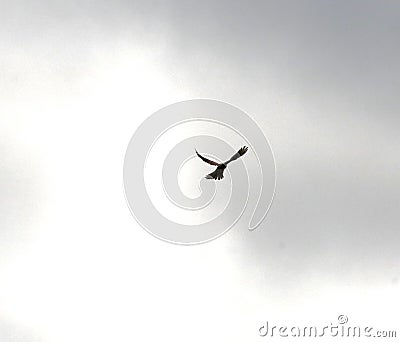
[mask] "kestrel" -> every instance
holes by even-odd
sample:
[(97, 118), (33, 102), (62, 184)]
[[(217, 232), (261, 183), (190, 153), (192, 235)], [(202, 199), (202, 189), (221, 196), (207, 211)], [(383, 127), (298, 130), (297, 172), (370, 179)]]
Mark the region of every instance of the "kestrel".
[(239, 158), (244, 155), (247, 151), (248, 147), (244, 146), (243, 147), (239, 149), (239, 151), (232, 156), (229, 160), (223, 163), (218, 163), (209, 159), (206, 158), (201, 155), (195, 150), (198, 157), (199, 157), (205, 162), (212, 165), (217, 166), (216, 170), (209, 174), (204, 177), (207, 179), (212, 179), (219, 180), (223, 178), (224, 177), (223, 173), (229, 163)]

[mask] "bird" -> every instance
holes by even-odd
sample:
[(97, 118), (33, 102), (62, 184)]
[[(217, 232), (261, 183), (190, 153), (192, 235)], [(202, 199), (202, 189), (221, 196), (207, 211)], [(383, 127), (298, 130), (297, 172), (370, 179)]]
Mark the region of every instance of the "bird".
[(199, 157), (205, 162), (211, 165), (217, 166), (217, 168), (211, 173), (205, 176), (206, 180), (207, 179), (221, 180), (224, 176), (223, 173), (229, 163), (239, 158), (245, 154), (248, 150), (248, 146), (244, 146), (239, 149), (237, 153), (236, 153), (227, 161), (222, 163), (218, 163), (205, 157), (198, 153), (198, 152), (195, 148), (195, 151), (198, 157)]

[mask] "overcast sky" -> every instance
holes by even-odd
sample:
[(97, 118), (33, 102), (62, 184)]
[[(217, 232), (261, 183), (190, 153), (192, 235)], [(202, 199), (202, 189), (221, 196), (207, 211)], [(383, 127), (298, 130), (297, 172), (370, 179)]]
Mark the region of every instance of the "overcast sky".
[[(250, 341), (257, 340), (258, 323), (271, 318), (287, 323), (333, 321), (340, 314), (347, 314), (352, 322), (395, 328), (394, 318), (399, 316), (400, 256), (399, 208), (400, 172), (400, 98), (400, 2), (391, 1), (150, 1), (0, 1), (0, 337), (3, 341), (151, 341), (163, 339), (178, 341)], [(122, 165), (126, 147), (137, 126), (154, 111), (177, 101), (202, 97), (226, 101), (245, 110), (263, 129), (275, 154), (277, 173), (276, 198), (266, 219), (258, 230), (249, 233), (245, 220), (213, 243), (188, 248), (166, 244), (150, 236), (134, 221), (126, 205), (122, 187)]]

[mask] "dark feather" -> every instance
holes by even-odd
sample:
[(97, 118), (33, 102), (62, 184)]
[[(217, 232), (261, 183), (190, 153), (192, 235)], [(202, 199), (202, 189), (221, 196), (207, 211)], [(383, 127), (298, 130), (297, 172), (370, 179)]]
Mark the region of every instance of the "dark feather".
[(208, 179), (212, 179), (219, 180), (223, 178), (224, 178), (224, 177), (223, 173), (224, 169), (217, 168), (216, 170), (209, 174), (204, 178)]
[(205, 162), (212, 165), (218, 166), (220, 164), (216, 162), (206, 158), (198, 153), (197, 150), (195, 150), (198, 157), (199, 157)]
[(243, 147), (239, 149), (239, 151), (235, 154), (226, 162), (224, 163), (227, 164), (241, 157), (242, 156), (248, 151), (248, 147), (247, 146), (243, 146)]

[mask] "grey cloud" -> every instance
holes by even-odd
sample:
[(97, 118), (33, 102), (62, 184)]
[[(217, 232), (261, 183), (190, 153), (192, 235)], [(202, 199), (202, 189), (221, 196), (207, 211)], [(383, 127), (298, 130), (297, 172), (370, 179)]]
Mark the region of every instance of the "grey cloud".
[(155, 54), (159, 54), (160, 64), (170, 80), (195, 97), (213, 97), (231, 102), (248, 112), (264, 129), (275, 153), (277, 165), (277, 196), (270, 213), (260, 230), (249, 233), (244, 225), (236, 227), (226, 236), (233, 245), (240, 246), (234, 255), (248, 268), (253, 264), (252, 256), (256, 256), (258, 271), (275, 278), (281, 278), (288, 274), (304, 274), (300, 278), (306, 281), (309, 274), (315, 272), (321, 275), (329, 273), (351, 279), (361, 279), (365, 273), (375, 280), (386, 271), (394, 273), (399, 258), (398, 205), (400, 163), (398, 152), (400, 53), (398, 41), (400, 30), (399, 3), (391, 1), (267, 1), (237, 2), (228, 1), (206, 2), (185, 1), (151, 2), (126, 1), (108, 2), (39, 2), (19, 1), (6, 6), (13, 10), (2, 16), (7, 30), (2, 33), (8, 48), (31, 49), (46, 62), (52, 56), (39, 50), (44, 46), (45, 51), (58, 51), (53, 59), (68, 53), (77, 58), (69, 60), (71, 64), (83, 60), (89, 65), (92, 54), (100, 48), (118, 48), (117, 40), (135, 48), (150, 47)]

